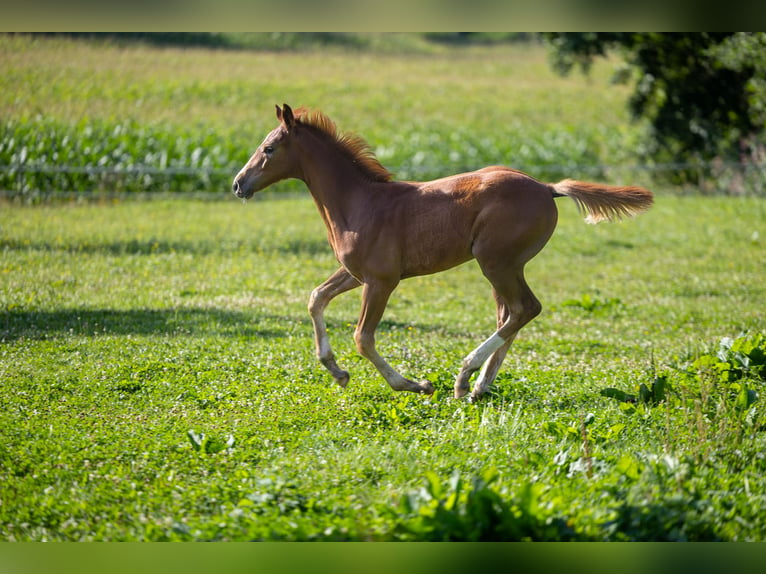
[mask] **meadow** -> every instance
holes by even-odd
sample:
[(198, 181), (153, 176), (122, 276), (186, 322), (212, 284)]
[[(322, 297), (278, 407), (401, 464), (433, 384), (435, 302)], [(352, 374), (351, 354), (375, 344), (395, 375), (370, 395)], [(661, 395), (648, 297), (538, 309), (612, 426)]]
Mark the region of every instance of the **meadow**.
[[(9, 541), (416, 540), (764, 540), (766, 536), (764, 381), (766, 377), (764, 202), (763, 197), (682, 194), (655, 186), (656, 205), (642, 217), (616, 224), (585, 225), (570, 200), (559, 199), (560, 225), (547, 247), (528, 266), (528, 280), (545, 309), (518, 337), (488, 399), (475, 404), (449, 398), (461, 358), (495, 328), (490, 289), (474, 262), (441, 274), (404, 281), (393, 296), (378, 335), (380, 352), (402, 373), (432, 382), (438, 391), (430, 397), (394, 393), (352, 346), (360, 294), (353, 292), (334, 300), (326, 316), (338, 362), (352, 374), (348, 388), (339, 389), (315, 358), (306, 304), (310, 290), (337, 267), (312, 199), (288, 184), (251, 201), (187, 199), (116, 199), (28, 204), (8, 200), (0, 208), (0, 539)], [(482, 162), (506, 129), (514, 152), (492, 162), (516, 165), (518, 134), (528, 134), (529, 150), (550, 151), (550, 165), (580, 164), (545, 141), (575, 141), (593, 161), (626, 160), (640, 126), (630, 124), (623, 108), (626, 92), (608, 85), (609, 67), (596, 69), (591, 80), (553, 76), (540, 46), (445, 48), (406, 54), (343, 51), (271, 53), (157, 48), (1, 36), (3, 55), (2, 119), (22, 130), (54, 121), (58, 129), (123, 125), (143, 126), (157, 134), (204, 133), (224, 147), (229, 137), (244, 148), (211, 163), (217, 169), (238, 168), (273, 122), (273, 104), (283, 101), (319, 107), (372, 142), (384, 163), (405, 172), (415, 165), (413, 150), (438, 154), (418, 161), (448, 173), (467, 162), (468, 144), (493, 138), (472, 157)]]
[[(539, 177), (563, 178), (571, 165), (589, 166), (592, 175), (605, 176), (609, 166), (636, 165), (635, 145), (642, 126), (631, 124), (624, 106), (626, 88), (608, 85), (614, 65), (597, 66), (590, 82), (577, 77), (561, 78), (549, 68), (545, 49), (539, 45), (484, 46), (450, 49), (436, 45), (401, 54), (332, 49), (294, 52), (260, 52), (123, 46), (34, 37), (0, 36), (0, 52), (3, 56), (0, 98), (0, 165), (15, 167), (0, 172), (0, 188), (22, 198), (75, 191), (128, 192), (164, 191), (211, 192), (229, 189), (231, 174), (243, 164), (260, 138), (274, 127), (274, 104), (319, 108), (332, 117), (342, 129), (355, 131), (367, 138), (381, 161), (403, 179), (427, 179), (504, 160), (521, 169), (533, 167)], [(287, 183), (282, 189), (301, 189)]]

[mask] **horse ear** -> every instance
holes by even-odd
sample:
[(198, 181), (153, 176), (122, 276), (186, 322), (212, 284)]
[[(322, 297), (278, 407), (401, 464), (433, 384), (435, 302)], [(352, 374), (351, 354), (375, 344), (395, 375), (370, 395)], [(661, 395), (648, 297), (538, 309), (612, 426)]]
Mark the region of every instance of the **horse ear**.
[(275, 105), (276, 109), (276, 115), (277, 119), (281, 122), (282, 121), (283, 113), (282, 109), (277, 105)]
[(292, 109), (285, 103), (282, 108), (280, 120), (288, 130), (293, 128), (295, 124), (295, 121)]

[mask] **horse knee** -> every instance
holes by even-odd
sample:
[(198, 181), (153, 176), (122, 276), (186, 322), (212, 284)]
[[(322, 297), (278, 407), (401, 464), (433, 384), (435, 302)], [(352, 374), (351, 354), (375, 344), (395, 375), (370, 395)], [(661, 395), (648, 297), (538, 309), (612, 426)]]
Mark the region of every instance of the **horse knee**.
[(369, 357), (374, 348), (374, 335), (357, 330), (354, 334), (354, 340), (358, 353), (364, 357)]
[(319, 288), (315, 288), (311, 293), (309, 297), (308, 306), (307, 304), (309, 314), (312, 316), (319, 312), (321, 312), (324, 306), (320, 300), (321, 296), (321, 292)]

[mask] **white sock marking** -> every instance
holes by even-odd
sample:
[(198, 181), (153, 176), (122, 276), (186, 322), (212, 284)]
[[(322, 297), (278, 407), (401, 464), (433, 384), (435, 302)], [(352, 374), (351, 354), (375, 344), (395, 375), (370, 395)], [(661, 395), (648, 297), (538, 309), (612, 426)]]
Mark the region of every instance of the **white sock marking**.
[(464, 363), (467, 369), (475, 370), (482, 366), (492, 353), (493, 353), (505, 343), (505, 340), (496, 332), (478, 347), (466, 356)]

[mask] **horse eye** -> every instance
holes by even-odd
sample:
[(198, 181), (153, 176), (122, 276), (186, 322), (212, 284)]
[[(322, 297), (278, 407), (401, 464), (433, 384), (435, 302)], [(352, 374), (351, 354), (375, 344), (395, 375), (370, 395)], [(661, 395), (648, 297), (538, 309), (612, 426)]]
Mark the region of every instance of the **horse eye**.
[(274, 150), (273, 146), (267, 145), (269, 146), (265, 146), (263, 150), (265, 154), (272, 154)]

